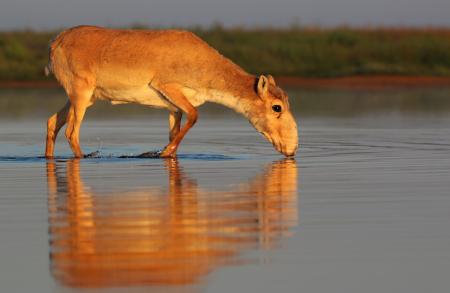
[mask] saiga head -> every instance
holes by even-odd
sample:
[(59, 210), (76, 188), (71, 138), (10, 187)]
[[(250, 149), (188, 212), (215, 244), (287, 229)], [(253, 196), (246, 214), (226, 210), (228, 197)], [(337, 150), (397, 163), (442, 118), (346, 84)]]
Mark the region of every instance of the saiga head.
[(296, 122), (290, 110), (289, 106), (288, 97), (285, 92), (276, 85), (272, 76), (267, 76), (261, 75), (256, 82), (256, 92), (259, 97), (252, 106), (251, 113), (249, 120), (256, 130), (265, 136), (268, 141), (272, 143), (275, 149), (287, 156), (291, 156), (295, 155), (298, 145), (298, 134)]

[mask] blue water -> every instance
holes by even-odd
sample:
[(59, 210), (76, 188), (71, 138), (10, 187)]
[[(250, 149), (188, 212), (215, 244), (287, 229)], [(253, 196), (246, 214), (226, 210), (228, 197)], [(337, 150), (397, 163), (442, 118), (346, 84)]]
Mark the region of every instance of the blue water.
[(182, 143), (177, 159), (121, 158), (159, 149), (167, 143), (167, 117), (159, 116), (137, 119), (122, 116), (96, 119), (94, 110), (81, 129), (81, 141), (85, 153), (99, 151), (98, 157), (74, 160), (63, 135), (57, 139), (55, 160), (44, 160), (45, 116), (11, 119), (0, 124), (0, 292), (328, 292), (447, 292), (450, 287), (450, 180), (450, 119), (443, 106), (439, 111), (388, 111), (332, 115), (297, 115), (300, 128), (300, 151), (294, 159), (284, 159), (245, 121), (237, 116), (204, 114)]

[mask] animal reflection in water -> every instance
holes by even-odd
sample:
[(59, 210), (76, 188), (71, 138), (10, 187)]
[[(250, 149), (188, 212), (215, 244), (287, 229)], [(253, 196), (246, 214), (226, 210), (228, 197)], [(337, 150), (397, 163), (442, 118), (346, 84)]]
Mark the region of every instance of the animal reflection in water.
[(233, 190), (217, 191), (203, 190), (185, 174), (176, 159), (169, 159), (165, 162), (169, 178), (168, 188), (153, 187), (115, 194), (97, 194), (85, 186), (80, 175), (80, 163), (77, 159), (64, 162), (47, 162), (49, 200), (49, 220), (51, 271), (54, 277), (66, 286), (75, 287), (104, 287), (183, 284), (197, 283), (201, 278), (216, 268), (227, 264), (245, 261), (240, 254), (248, 248), (268, 249), (276, 247), (282, 237), (290, 234), (289, 230), (297, 224), (297, 171), (296, 162), (288, 159), (269, 164), (263, 172), (251, 180), (237, 185)]

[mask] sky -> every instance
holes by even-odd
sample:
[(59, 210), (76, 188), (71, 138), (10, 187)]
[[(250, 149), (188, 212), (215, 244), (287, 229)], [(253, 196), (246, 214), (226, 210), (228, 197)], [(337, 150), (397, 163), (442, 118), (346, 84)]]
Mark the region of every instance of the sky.
[(107, 26), (127, 26), (137, 23), (153, 26), (192, 26), (197, 25), (208, 26), (216, 23), (220, 23), (226, 26), (270, 26), (279, 27), (288, 26), (293, 24), (329, 26), (339, 25), (362, 26), (443, 26), (450, 27), (450, 0), (69, 0), (0, 0), (0, 30), (30, 28), (39, 30), (63, 28), (83, 24), (87, 24)]

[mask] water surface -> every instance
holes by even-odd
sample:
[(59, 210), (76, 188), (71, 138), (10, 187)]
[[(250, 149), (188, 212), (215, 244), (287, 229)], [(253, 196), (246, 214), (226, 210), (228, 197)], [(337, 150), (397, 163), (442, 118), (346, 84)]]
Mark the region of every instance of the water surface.
[(74, 160), (63, 135), (57, 140), (55, 161), (42, 159), (46, 117), (64, 104), (64, 96), (58, 90), (0, 90), (0, 290), (4, 292), (204, 292), (446, 292), (450, 286), (448, 275), (450, 268), (450, 105), (448, 88), (416, 90), (364, 91), (291, 91), (292, 107), (299, 121), (301, 149), (295, 159), (284, 159), (242, 118), (219, 107), (201, 107), (199, 122), (183, 141), (177, 160), (118, 158), (160, 148), (168, 142), (166, 113), (132, 106), (114, 107), (103, 104), (90, 109), (81, 131), (82, 146), (86, 152), (100, 150), (101, 158)]

